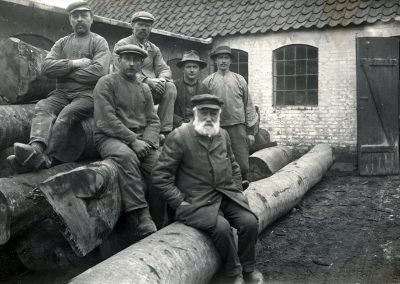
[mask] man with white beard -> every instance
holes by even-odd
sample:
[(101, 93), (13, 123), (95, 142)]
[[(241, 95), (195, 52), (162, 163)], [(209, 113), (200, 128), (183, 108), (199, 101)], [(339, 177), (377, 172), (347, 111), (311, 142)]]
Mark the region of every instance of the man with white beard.
[[(175, 219), (187, 225), (204, 231), (211, 237), (221, 256), (229, 283), (243, 283), (247, 281), (253, 283), (262, 283), (263, 277), (261, 273), (255, 269), (255, 248), (258, 232), (258, 220), (249, 207), (247, 199), (242, 191), (241, 173), (232, 151), (229, 134), (219, 126), (222, 100), (210, 93), (193, 96), (192, 101), (194, 108), (194, 121), (183, 125), (172, 132), (166, 140), (161, 154), (152, 173), (152, 181), (155, 191), (159, 191), (166, 201), (175, 212)], [(238, 245), (236, 246), (231, 226), (237, 229), (238, 237)]]

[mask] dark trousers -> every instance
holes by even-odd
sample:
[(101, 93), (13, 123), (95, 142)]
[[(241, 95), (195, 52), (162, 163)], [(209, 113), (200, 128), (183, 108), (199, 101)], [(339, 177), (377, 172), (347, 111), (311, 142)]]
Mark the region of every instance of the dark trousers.
[(172, 131), (173, 127), (174, 107), (177, 94), (176, 88), (174, 84), (170, 82), (165, 82), (165, 90), (164, 94), (159, 94), (155, 92), (152, 92), (153, 99), (154, 103), (159, 105), (158, 107), (157, 114), (160, 120), (161, 125), (160, 132), (168, 132)]
[(226, 126), (221, 127), (227, 131), (230, 137), (233, 152), (241, 170), (242, 179), (244, 180), (248, 178), (247, 177), (249, 170), (249, 148), (247, 136), (246, 127), (244, 124), (236, 124), (238, 125)]
[(102, 158), (109, 158), (115, 161), (118, 168), (118, 178), (122, 201), (123, 211), (127, 212), (147, 207), (149, 206), (146, 200), (147, 190), (151, 185), (150, 182), (151, 178), (150, 177), (153, 166), (158, 159), (158, 152), (155, 150), (150, 150), (149, 154), (140, 160), (134, 151), (129, 146), (117, 139), (109, 137), (103, 136), (96, 141), (96, 146)]
[(58, 90), (54, 90), (48, 98), (41, 100), (36, 104), (34, 116), (32, 120), (30, 136), (30, 144), (34, 142), (43, 142), (47, 148), (47, 152), (51, 153), (53, 150), (58, 149), (62, 146), (69, 131), (72, 125), (93, 115), (93, 97), (91, 96), (91, 92), (82, 94), (78, 93), (69, 93)]
[[(216, 247), (220, 254), (227, 275), (234, 276), (244, 272), (252, 272), (255, 267), (255, 247), (258, 235), (258, 221), (254, 215), (237, 204), (233, 201), (226, 197), (223, 197), (216, 225), (206, 232), (211, 236)], [(234, 236), (231, 226), (237, 229), (238, 239), (238, 246), (236, 247)]]

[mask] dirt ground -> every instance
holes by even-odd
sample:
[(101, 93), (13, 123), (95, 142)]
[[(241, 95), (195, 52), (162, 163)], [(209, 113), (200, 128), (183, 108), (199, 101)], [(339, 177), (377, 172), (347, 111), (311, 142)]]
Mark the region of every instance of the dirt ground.
[[(258, 253), (257, 263), (258, 267), (264, 275), (267, 283), (400, 283), (400, 176), (374, 177), (360, 177), (353, 171), (346, 171), (330, 170), (322, 181), (309, 191), (303, 199), (291, 212), (268, 228), (260, 235), (260, 239), (257, 245)], [(27, 273), (13, 277), (3, 283), (65, 283), (72, 272), (56, 276)]]

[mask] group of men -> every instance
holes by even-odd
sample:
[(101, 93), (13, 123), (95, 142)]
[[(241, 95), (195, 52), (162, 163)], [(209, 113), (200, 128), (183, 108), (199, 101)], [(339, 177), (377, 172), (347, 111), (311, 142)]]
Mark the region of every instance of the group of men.
[[(249, 146), (254, 140), (254, 126), (258, 119), (244, 78), (228, 69), (234, 56), (228, 46), (220, 46), (211, 52), (211, 57), (216, 63), (218, 71), (210, 75), (201, 82), (199, 78), (200, 70), (207, 66), (196, 51), (187, 51), (176, 65), (183, 70), (183, 78), (173, 82), (170, 68), (165, 62), (159, 48), (148, 40), (155, 19), (150, 13), (141, 11), (133, 14), (131, 22), (133, 34), (115, 44), (112, 56), (105, 38), (90, 31), (94, 15), (86, 1), (78, 1), (68, 5), (69, 20), (74, 32), (56, 42), (43, 63), (42, 69), (45, 76), (57, 79), (56, 89), (46, 98), (37, 103), (31, 129), (29, 144), (14, 143), (15, 155), (9, 157), (10, 165), (21, 172), (51, 167), (53, 153), (62, 143), (72, 125), (93, 115), (95, 122), (94, 140), (101, 157), (113, 159), (118, 168), (119, 181), (123, 210), (128, 218), (136, 224), (135, 229), (142, 239), (158, 230), (149, 211), (149, 196), (160, 196), (175, 213), (175, 219), (206, 232), (213, 240), (224, 264), (228, 280), (233, 283), (262, 283), (262, 275), (255, 267), (255, 248), (258, 232), (258, 219), (250, 209), (243, 191), (248, 185), (247, 181)], [(237, 229), (237, 244), (231, 226)], [(159, 155), (160, 141), (164, 145)], [(113, 63), (110, 74), (109, 69), (111, 59)], [(156, 112), (154, 104), (160, 105)]]

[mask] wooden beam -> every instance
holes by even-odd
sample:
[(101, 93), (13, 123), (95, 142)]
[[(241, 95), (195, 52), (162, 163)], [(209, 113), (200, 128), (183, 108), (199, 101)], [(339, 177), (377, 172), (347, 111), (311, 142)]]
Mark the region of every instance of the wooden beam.
[[(70, 283), (161, 283), (207, 283), (220, 266), (220, 260), (217, 252), (210, 239), (203, 232), (176, 222), (120, 252), (112, 257), (93, 267), (71, 280)], [(249, 200), (250, 207), (259, 218), (259, 232), (271, 223), (291, 210), (310, 188), (320, 181), (333, 162), (332, 150), (330, 146), (321, 144), (316, 146), (309, 152), (299, 159), (291, 163), (269, 178), (251, 183), (245, 193)]]

